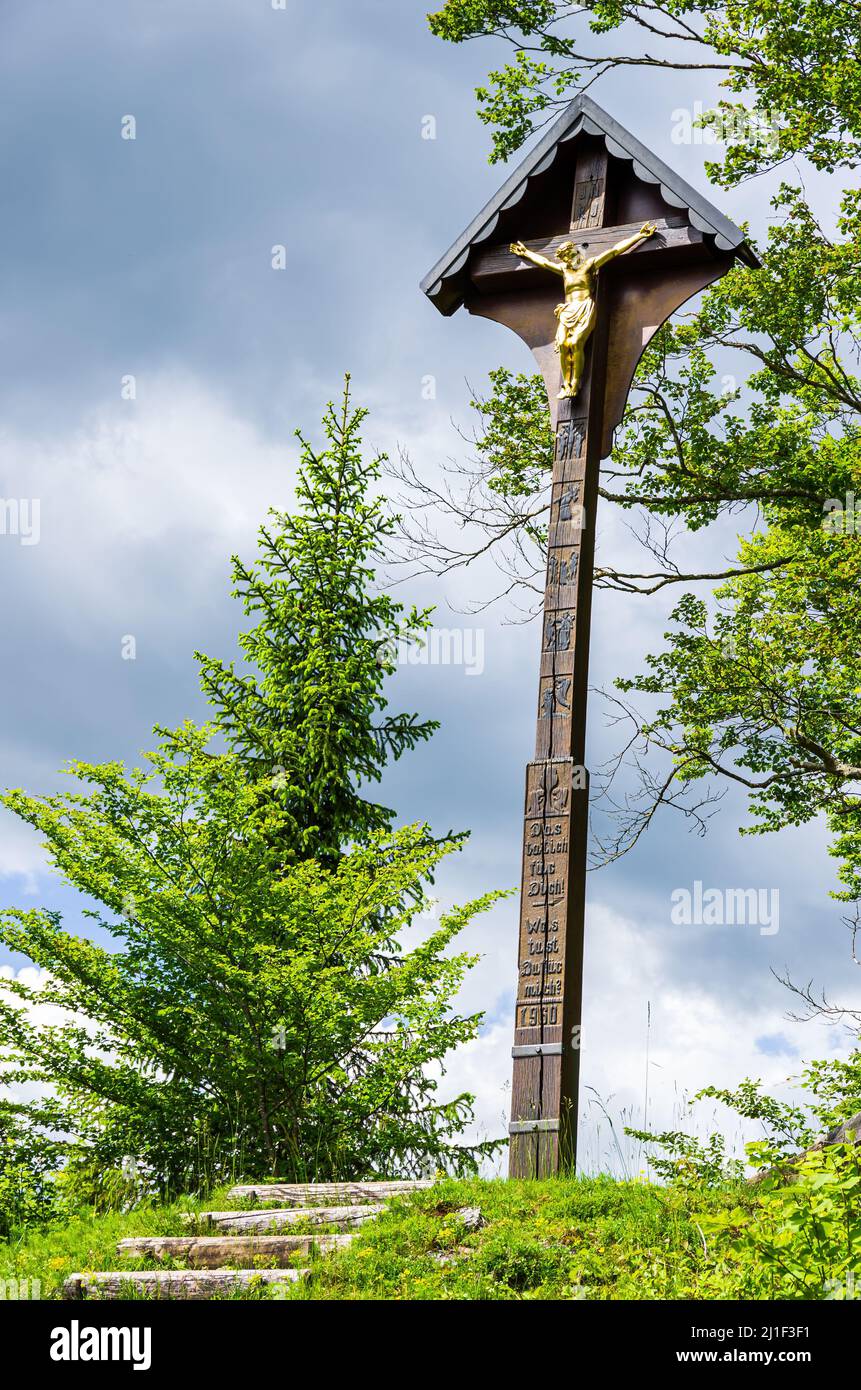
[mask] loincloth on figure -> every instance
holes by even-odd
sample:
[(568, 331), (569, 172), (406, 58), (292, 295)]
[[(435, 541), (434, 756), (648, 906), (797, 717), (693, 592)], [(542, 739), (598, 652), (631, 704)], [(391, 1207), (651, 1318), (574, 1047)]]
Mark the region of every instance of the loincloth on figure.
[(558, 320), (557, 343), (568, 342), (587, 336), (594, 325), (597, 305), (592, 297), (583, 300), (560, 303), (555, 308), (554, 313)]

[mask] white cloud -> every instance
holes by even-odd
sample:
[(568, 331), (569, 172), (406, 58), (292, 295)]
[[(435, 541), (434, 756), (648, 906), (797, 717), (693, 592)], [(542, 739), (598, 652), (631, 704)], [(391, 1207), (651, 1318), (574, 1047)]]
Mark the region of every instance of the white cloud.
[[(4, 1002), (25, 1011), (29, 1021), (38, 1026), (55, 1026), (67, 1022), (71, 1015), (54, 1004), (40, 1004), (21, 1000), (4, 989), (2, 993)], [(24, 966), (17, 969), (3, 964), (0, 968), (0, 979), (14, 981), (39, 994), (50, 981), (49, 972), (33, 965)], [(39, 1082), (14, 1083), (0, 1089), (0, 1094), (19, 1102), (29, 1102), (47, 1094), (47, 1088)]]
[[(28, 587), (41, 586), (51, 616), (86, 643), (96, 614), (102, 624), (108, 614), (120, 623), (131, 602), (138, 612), (148, 592), (163, 611), (165, 585), (175, 582), (187, 603), (211, 588), (217, 570), (220, 594), (226, 587), (226, 559), (235, 546), (248, 547), (269, 506), (291, 504), (295, 471), (295, 449), (267, 442), (251, 424), (234, 415), (199, 379), (165, 374), (138, 381), (138, 400), (103, 403), (65, 440), (42, 439), (6, 434), (0, 439), (0, 467), (8, 495), (41, 499), (41, 543), (8, 557)], [(157, 575), (151, 573), (155, 556), (160, 560)]]
[[(715, 1130), (725, 1133), (730, 1151), (743, 1156), (743, 1143), (760, 1135), (759, 1126), (741, 1121), (725, 1109), (704, 1101), (689, 1117), (685, 1100), (706, 1085), (734, 1088), (744, 1077), (760, 1077), (767, 1092), (785, 1099), (798, 1095), (787, 1079), (800, 1073), (806, 1059), (835, 1053), (835, 1031), (819, 1024), (791, 1024), (784, 1015), (790, 1001), (772, 997), (755, 1009), (709, 990), (707, 979), (696, 991), (667, 986), (674, 939), (659, 935), (597, 903), (589, 903), (585, 978), (580, 1110), (580, 1164), (589, 1171), (622, 1170), (607, 1121), (601, 1114), (599, 1098), (612, 1118), (628, 1168), (633, 1172), (646, 1164), (622, 1133), (625, 1124), (642, 1129), (646, 1070), (647, 1008), (650, 1004), (648, 1129), (683, 1129), (703, 1137)], [(506, 1131), (510, 1092), (513, 1009), (508, 1009), (473, 1042), (460, 1050), (450, 1061), (445, 1081), (446, 1095), (466, 1089), (476, 1095), (476, 1121), (468, 1137), (497, 1137)], [(797, 1056), (768, 1055), (757, 1049), (757, 1039), (780, 1036), (797, 1049)], [(845, 1034), (839, 1034), (839, 1047), (845, 1051)]]
[(39, 892), (39, 876), (47, 871), (47, 857), (36, 832), (16, 819), (4, 809), (0, 809), (0, 878), (19, 878), (24, 895), (33, 896)]

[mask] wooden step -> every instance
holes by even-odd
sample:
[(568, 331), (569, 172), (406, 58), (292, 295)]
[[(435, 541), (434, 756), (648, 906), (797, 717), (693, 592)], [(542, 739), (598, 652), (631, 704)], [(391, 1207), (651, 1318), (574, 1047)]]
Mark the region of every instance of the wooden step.
[(155, 1271), (120, 1271), (71, 1274), (63, 1284), (63, 1298), (69, 1300), (83, 1299), (90, 1295), (103, 1299), (124, 1299), (142, 1293), (161, 1299), (202, 1300), (228, 1294), (238, 1288), (247, 1288), (255, 1284), (282, 1287), (308, 1277), (308, 1269), (278, 1269), (246, 1270), (204, 1269), (198, 1270)]
[(340, 1230), (353, 1228), (382, 1214), (387, 1208), (382, 1204), (370, 1204), (362, 1206), (356, 1205), (323, 1207), (293, 1207), (282, 1209), (272, 1208), (246, 1211), (238, 1210), (201, 1212), (190, 1218), (205, 1228), (215, 1227), (220, 1230), (236, 1232), (278, 1230), (300, 1223), (312, 1225), (331, 1225)]
[(136, 1258), (170, 1259), (180, 1261), (194, 1268), (212, 1269), (227, 1265), (241, 1266), (260, 1256), (286, 1266), (296, 1254), (329, 1253), (347, 1247), (356, 1238), (354, 1234), (286, 1235), (159, 1237), (127, 1238), (120, 1241), (117, 1248), (119, 1254)]
[(427, 1180), (409, 1180), (302, 1184), (266, 1183), (234, 1186), (229, 1192), (230, 1199), (250, 1199), (254, 1201), (272, 1201), (284, 1205), (308, 1205), (315, 1206), (322, 1203), (342, 1205), (378, 1202), (386, 1198), (410, 1194), (433, 1186), (433, 1179)]

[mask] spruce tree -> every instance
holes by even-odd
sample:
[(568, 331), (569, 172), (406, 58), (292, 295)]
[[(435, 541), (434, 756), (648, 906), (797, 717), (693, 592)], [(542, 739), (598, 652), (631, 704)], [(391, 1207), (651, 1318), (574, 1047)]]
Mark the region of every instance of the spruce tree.
[[(393, 524), (374, 489), (381, 459), (364, 460), (359, 437), (365, 411), (351, 409), (348, 382), (340, 410), (327, 408), (321, 452), (303, 440), (295, 513), (275, 515), (261, 533), (261, 558), (255, 567), (234, 559), (236, 590), (255, 625), (240, 638), (246, 668), (200, 657), (203, 686), (215, 710), (210, 724), (157, 730), (158, 745), (139, 769), (71, 762), (76, 791), (44, 798), (10, 790), (0, 800), (42, 833), (54, 867), (93, 904), (85, 913), (113, 942), (113, 950), (67, 931), (58, 913), (15, 907), (0, 913), (0, 941), (46, 972), (39, 990), (21, 978), (0, 978), (0, 1084), (37, 1084), (36, 1098), (0, 1110), (31, 1135), (34, 1155), (50, 1136), (62, 1136), (67, 1149), (64, 1182), (77, 1195), (130, 1194), (117, 1175), (126, 1156), (137, 1160), (131, 1195), (204, 1188), (226, 1178), (346, 1179), (423, 1172), (428, 1164), (468, 1172), (493, 1143), (465, 1149), (456, 1140), (472, 1111), (470, 1095), (439, 1101), (438, 1079), (450, 1050), (475, 1036), (483, 1016), (458, 1014), (453, 1000), (474, 957), (451, 950), (462, 928), (495, 899), (492, 894), (443, 915), (430, 932), (413, 931), (435, 868), (459, 841), (435, 839), (424, 823), (392, 830), (393, 812), (362, 794), (388, 762), (430, 735), (435, 724), (387, 712), (384, 688), (398, 637), (419, 641), (429, 615), (400, 606), (376, 586), (374, 570)], [(60, 1023), (43, 1024), (37, 1006), (59, 1009)]]
[(430, 612), (404, 607), (375, 585), (375, 566), (383, 557), (397, 520), (372, 490), (380, 478), (383, 456), (364, 457), (360, 433), (368, 411), (351, 407), (349, 375), (339, 409), (330, 404), (322, 421), (327, 445), (319, 451), (297, 430), (301, 451), (294, 513), (271, 512), (271, 524), (260, 529), (260, 558), (255, 566), (233, 557), (234, 594), (256, 624), (239, 639), (250, 671), (198, 654), (203, 688), (216, 712), (214, 721), (267, 794), (275, 796), (290, 825), (289, 856), (335, 863), (345, 843), (363, 843), (371, 833), (390, 827), (394, 812), (366, 797), (362, 790), (378, 780), (387, 764), (432, 735), (439, 723), (409, 714), (389, 714), (384, 688), (400, 644), (422, 640)]

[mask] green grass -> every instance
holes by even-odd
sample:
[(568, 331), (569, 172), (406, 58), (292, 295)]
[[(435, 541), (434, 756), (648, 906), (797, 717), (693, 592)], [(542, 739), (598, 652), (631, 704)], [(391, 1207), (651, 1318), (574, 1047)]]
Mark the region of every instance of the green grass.
[[(441, 1181), (431, 1189), (393, 1202), (380, 1220), (365, 1225), (349, 1250), (322, 1257), (296, 1256), (294, 1263), (313, 1267), (313, 1279), (285, 1291), (288, 1299), (362, 1300), (637, 1299), (724, 1298), (743, 1295), (726, 1266), (715, 1259), (696, 1222), (696, 1213), (755, 1203), (751, 1190), (736, 1185), (690, 1198), (683, 1190), (603, 1178), (560, 1178), (541, 1181)], [(150, 1260), (118, 1259), (116, 1241), (128, 1236), (190, 1234), (188, 1215), (196, 1211), (249, 1205), (230, 1201), (222, 1188), (201, 1201), (186, 1199), (170, 1206), (103, 1215), (83, 1214), (65, 1224), (0, 1243), (0, 1280), (40, 1280), (42, 1298), (59, 1298), (63, 1280), (72, 1272), (170, 1267)], [(477, 1206), (485, 1223), (476, 1231), (467, 1231), (457, 1209)], [(228, 1295), (231, 1299), (285, 1297), (262, 1289)], [(289, 1229), (298, 1233), (310, 1226), (298, 1225)]]
[[(347, 1251), (323, 1262), (311, 1283), (291, 1289), (290, 1297), (302, 1299), (468, 1300), (545, 1299), (665, 1299), (726, 1297), (727, 1270), (715, 1266), (681, 1191), (607, 1178), (559, 1179), (540, 1181), (444, 1182), (406, 1202), (397, 1203)], [(697, 1210), (718, 1209), (754, 1200), (735, 1186), (697, 1199)], [(476, 1232), (467, 1232), (456, 1210), (465, 1207), (479, 1207), (486, 1224)]]

